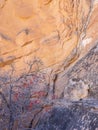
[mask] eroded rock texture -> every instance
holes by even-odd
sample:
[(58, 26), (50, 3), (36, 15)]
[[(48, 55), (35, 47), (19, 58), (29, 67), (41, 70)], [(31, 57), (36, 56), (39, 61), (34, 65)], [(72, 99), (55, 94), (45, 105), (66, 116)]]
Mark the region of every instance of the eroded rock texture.
[(0, 129), (3, 130), (97, 130), (98, 128), (98, 60), (98, 0), (0, 0)]
[[(67, 67), (67, 63), (65, 67), (66, 69), (61, 72), (54, 74), (54, 72), (52, 72), (50, 78), (47, 74), (47, 73), (39, 71), (35, 73), (32, 73), (24, 74), (20, 77), (14, 79), (12, 74), (10, 77), (9, 73), (5, 74), (3, 78), (1, 75), (0, 80), (1, 84), (0, 85), (0, 97), (1, 95), (0, 104), (1, 102), (0, 110), (0, 114), (1, 118), (0, 122), (0, 126), (2, 130), (7, 130), (5, 129), (12, 130), (25, 130), (29, 129), (34, 130), (97, 130), (98, 128), (98, 44), (96, 44), (86, 55), (72, 66)], [(8, 99), (11, 98), (11, 100)], [(10, 126), (9, 124), (10, 121)], [(10, 128), (12, 129), (7, 129)]]
[(91, 110), (90, 106), (86, 107), (85, 108), (84, 104), (80, 105), (78, 104), (74, 104), (76, 105), (72, 105), (67, 107), (64, 106), (62, 107), (59, 105), (55, 107), (49, 112), (46, 115), (42, 116), (41, 121), (39, 121), (39, 123), (36, 129), (34, 130), (44, 130), (42, 129), (47, 130), (97, 130), (98, 128), (98, 113), (93, 113)]
[[(58, 77), (55, 82), (55, 91), (56, 95), (58, 95), (60, 97), (64, 96), (66, 98), (73, 100), (77, 100), (87, 97), (90, 93), (90, 97), (92, 95), (93, 98), (98, 98), (98, 89), (97, 91), (98, 83), (98, 45), (97, 45), (92, 49), (90, 50), (86, 56), (85, 56), (75, 64), (68, 69), (64, 69), (66, 70), (59, 74), (58, 73)], [(63, 83), (60, 83), (61, 82)]]
[[(73, 50), (78, 48), (79, 54), (80, 56), (82, 50), (86, 53), (89, 48), (93, 46), (93, 45), (96, 41), (98, 36), (98, 31), (97, 33), (98, 27), (97, 21), (98, 17), (97, 12), (98, 8), (97, 4), (97, 0), (42, 0), (38, 0), (34, 1), (30, 0), (1, 0), (0, 3), (0, 60), (0, 68), (3, 70), (8, 70), (10, 64), (14, 63), (18, 74), (22, 73), (25, 68), (25, 72), (28, 69), (26, 63), (27, 61), (31, 61), (35, 57), (43, 62), (43, 66), (40, 66), (40, 68), (45, 68), (50, 67), (52, 68), (54, 64), (59, 64), (63, 61), (70, 55)], [(77, 52), (75, 52), (75, 56), (77, 57)]]
[(32, 122), (32, 127), (36, 129), (34, 130), (69, 130), (97, 130), (98, 128), (98, 46), (97, 44), (94, 48), (89, 51), (89, 53), (80, 60), (72, 67), (67, 70), (64, 71), (60, 74), (57, 77), (54, 83), (53, 94), (55, 95), (55, 99), (50, 100), (50, 103), (52, 100), (52, 105), (49, 111), (44, 113), (39, 119), (38, 123), (35, 127)]

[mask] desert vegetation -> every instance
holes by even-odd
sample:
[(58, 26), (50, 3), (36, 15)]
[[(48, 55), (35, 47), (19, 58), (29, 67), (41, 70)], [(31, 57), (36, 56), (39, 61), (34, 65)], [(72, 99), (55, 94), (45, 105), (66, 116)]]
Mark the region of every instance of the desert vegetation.
[[(48, 109), (46, 104), (46, 108), (45, 106), (45, 99), (47, 95), (48, 97), (48, 90), (49, 86), (46, 81), (46, 74), (41, 72), (40, 73), (39, 66), (40, 65), (42, 64), (40, 60), (34, 59), (31, 63), (31, 61), (27, 63), (28, 65), (28, 72), (18, 77), (14, 77), (15, 69), (14, 65), (12, 64), (11, 64), (9, 72), (4, 74), (0, 76), (0, 129), (3, 130), (22, 130), (29, 129), (27, 130), (34, 128), (32, 127), (37, 125), (38, 119), (36, 119), (34, 123), (33, 124), (34, 119), (39, 117), (40, 116), (35, 116), (38, 114), (43, 111), (44, 108)], [(35, 71), (32, 71), (32, 67), (36, 64), (37, 67), (36, 67)]]

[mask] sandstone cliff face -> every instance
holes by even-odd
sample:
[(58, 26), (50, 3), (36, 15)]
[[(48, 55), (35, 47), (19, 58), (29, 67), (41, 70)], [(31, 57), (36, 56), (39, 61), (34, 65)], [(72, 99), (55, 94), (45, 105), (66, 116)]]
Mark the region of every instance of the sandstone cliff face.
[(72, 54), (73, 61), (77, 59), (80, 55), (84, 55), (93, 45), (96, 41), (98, 36), (98, 23), (97, 25), (98, 20), (98, 16), (97, 12), (98, 8), (98, 4), (97, 0), (61, 0), (38, 0), (34, 1), (30, 0), (19, 0), (21, 1), (15, 0), (1, 0), (0, 3), (0, 66), (1, 70), (8, 70), (10, 64), (14, 63), (18, 74), (22, 73), (23, 71), (28, 69), (26, 63), (34, 59), (34, 58), (39, 59), (43, 62), (43, 65), (39, 67), (42, 68), (40, 69), (49, 67), (51, 68), (57, 64), (59, 64), (63, 62), (75, 49), (74, 56)]
[(31, 0), (0, 0), (0, 118), (1, 116), (0, 125), (1, 130), (30, 130), (89, 130), (97, 130), (98, 128), (98, 60), (98, 0)]

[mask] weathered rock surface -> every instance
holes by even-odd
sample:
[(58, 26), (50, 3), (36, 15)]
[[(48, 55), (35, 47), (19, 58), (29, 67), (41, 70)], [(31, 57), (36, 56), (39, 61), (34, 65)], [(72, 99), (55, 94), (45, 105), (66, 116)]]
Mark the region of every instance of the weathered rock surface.
[[(55, 92), (58, 98), (59, 99), (57, 99), (53, 101), (53, 105), (49, 112), (46, 113), (42, 116), (41, 117), (36, 127), (31, 126), (37, 130), (82, 130), (97, 130), (98, 128), (98, 43), (94, 48), (90, 50), (88, 54), (80, 60), (72, 67), (67, 70), (63, 71), (56, 80), (56, 85), (54, 89), (54, 94)], [(59, 83), (62, 82), (62, 84)]]
[(98, 44), (96, 44), (96, 46), (88, 52), (89, 53), (85, 56), (75, 64), (72, 66), (66, 69), (62, 73), (58, 74), (58, 76), (55, 82), (54, 81), (55, 89), (55, 95), (62, 98), (63, 97), (64, 97), (71, 100), (79, 100), (85, 98), (89, 96), (92, 96), (92, 98), (97, 98), (98, 100)]
[[(12, 99), (13, 105), (12, 103), (13, 117), (14, 122), (13, 125), (12, 130), (16, 129), (23, 130), (29, 129), (34, 130), (76, 130), (97, 130), (98, 128), (98, 74), (98, 45), (96, 42), (96, 45), (81, 59), (72, 66), (66, 67), (69, 64), (65, 64), (66, 69), (56, 74), (53, 71), (50, 77), (49, 83), (47, 80), (47, 73), (38, 72), (38, 74), (31, 73), (21, 78), (20, 78), (19, 82), (15, 82), (13, 85), (12, 94), (13, 98)], [(9, 88), (9, 84), (4, 87), (5, 83), (4, 85), (3, 83), (2, 92), (7, 95), (10, 89)], [(9, 116), (3, 111), (5, 110), (1, 109), (1, 117), (3, 114), (3, 118)], [(1, 122), (1, 128), (3, 127), (5, 122), (2, 122), (4, 119)], [(0, 101), (2, 102), (7, 101), (4, 99)], [(1, 129), (4, 130), (6, 129)]]
[[(42, 68), (53, 67), (53, 65), (59, 64), (65, 60), (71, 53), (73, 50), (78, 48), (79, 54), (80, 55), (84, 55), (93, 45), (96, 41), (98, 36), (98, 23), (97, 25), (98, 19), (98, 13), (97, 15), (98, 8), (98, 4), (97, 0), (81, 0), (83, 1), (77, 0), (37, 0), (32, 2), (32, 0), (1, 0), (0, 3), (0, 66), (1, 70), (8, 70), (10, 65), (14, 62), (17, 74), (19, 74), (23, 72), (25, 68), (26, 72), (28, 68), (26, 63), (27, 61), (31, 61), (35, 57), (43, 62), (43, 66), (39, 67)], [(76, 56), (76, 51), (73, 57), (74, 61), (75, 60), (79, 57)], [(75, 59), (74, 59), (75, 55), (77, 58)]]
[[(88, 102), (88, 104), (88, 105), (83, 103), (83, 102), (78, 103), (78, 101), (75, 105), (75, 102), (73, 106), (73, 104), (68, 106), (68, 107), (63, 106), (59, 104), (58, 106), (54, 106), (53, 109), (48, 112), (48, 113), (41, 117), (41, 118), (37, 126), (38, 127), (33, 130), (97, 130), (98, 128), (98, 111), (94, 113), (94, 112), (91, 111), (94, 109), (95, 109), (94, 106), (91, 107)], [(86, 101), (87, 104), (88, 101)], [(98, 101), (97, 104), (98, 106)], [(96, 102), (95, 100), (94, 102)]]
[(28, 0), (0, 0), (0, 118), (0, 129), (3, 130), (97, 130), (98, 128), (98, 60), (98, 0), (34, 0), (36, 1)]

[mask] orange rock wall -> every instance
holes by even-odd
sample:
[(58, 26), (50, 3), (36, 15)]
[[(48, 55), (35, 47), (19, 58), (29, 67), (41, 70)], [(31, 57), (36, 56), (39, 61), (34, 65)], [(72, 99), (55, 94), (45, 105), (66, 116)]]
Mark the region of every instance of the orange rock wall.
[[(0, 0), (0, 65), (1, 71), (4, 70), (8, 70), (10, 65), (13, 63), (16, 69), (16, 73), (19, 74), (22, 72), (27, 70), (28, 68), (27, 64), (35, 59), (42, 62), (39, 66), (41, 69), (50, 67), (51, 68), (54, 66), (55, 69), (55, 65), (60, 64), (64, 61), (72, 54), (74, 50), (76, 50), (74, 55), (72, 57), (73, 60), (75, 56), (77, 57), (75, 60), (82, 56), (83, 55), (95, 44), (98, 39), (98, 0), (43, 0)], [(61, 65), (59, 69), (60, 69), (64, 66), (62, 65)], [(78, 52), (78, 57), (77, 55)]]

